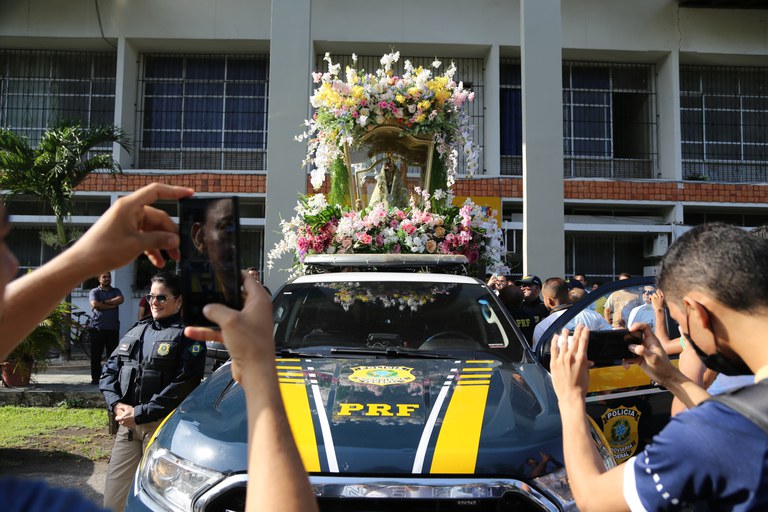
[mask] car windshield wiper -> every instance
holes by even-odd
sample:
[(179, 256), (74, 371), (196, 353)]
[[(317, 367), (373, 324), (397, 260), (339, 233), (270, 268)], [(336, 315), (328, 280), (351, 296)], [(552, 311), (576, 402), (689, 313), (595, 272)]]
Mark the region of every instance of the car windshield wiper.
[(331, 348), (331, 354), (369, 355), (382, 355), (393, 358), (412, 358), (416, 359), (420, 358), (433, 359), (453, 359), (456, 357), (446, 353), (427, 352), (423, 351), (405, 349), (400, 347), (388, 347), (386, 348)]
[(314, 358), (320, 358), (327, 357), (320, 353), (313, 353), (297, 351), (295, 349), (287, 348), (276, 348), (275, 352), (276, 356), (281, 357)]

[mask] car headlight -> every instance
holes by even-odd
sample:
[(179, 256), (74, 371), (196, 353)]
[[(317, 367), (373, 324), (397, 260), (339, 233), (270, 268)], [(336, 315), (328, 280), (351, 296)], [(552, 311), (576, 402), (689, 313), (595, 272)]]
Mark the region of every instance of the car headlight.
[[(556, 471), (533, 479), (536, 485), (543, 491), (558, 502), (563, 511), (578, 510), (572, 495), (566, 471), (564, 466)], [(592, 424), (591, 433), (592, 438), (595, 443), (606, 470), (609, 470), (617, 466), (612, 452), (608, 446), (602, 433), (597, 429), (590, 418)]]
[(168, 510), (190, 510), (194, 499), (202, 492), (209, 488), (224, 477), (222, 473), (201, 467), (187, 460), (178, 457), (169, 451), (157, 445), (157, 443), (152, 443), (145, 454), (141, 465), (139, 477), (141, 488), (153, 499)]

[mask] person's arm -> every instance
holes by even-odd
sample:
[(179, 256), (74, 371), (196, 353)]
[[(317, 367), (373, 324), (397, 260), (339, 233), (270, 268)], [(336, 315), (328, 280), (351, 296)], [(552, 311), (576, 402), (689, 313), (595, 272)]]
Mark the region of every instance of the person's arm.
[[(4, 359), (17, 344), (26, 335), (77, 285), (97, 272), (120, 267), (132, 261), (143, 251), (154, 265), (162, 267), (165, 261), (160, 251), (164, 248), (173, 259), (178, 259), (178, 228), (166, 213), (149, 205), (160, 199), (177, 199), (194, 194), (192, 189), (159, 184), (152, 184), (116, 201), (86, 233), (70, 248), (33, 272), (27, 273), (7, 285), (4, 296), (4, 313), (0, 321), (0, 359)], [(101, 247), (109, 247), (110, 251), (96, 250)]]
[(550, 371), (560, 410), (562, 425), (564, 458), (571, 491), (577, 505), (582, 512), (594, 510), (629, 511), (629, 508), (623, 496), (623, 486), (624, 466), (620, 465), (607, 472), (590, 433), (585, 401), (589, 380), (588, 371), (591, 363), (586, 359), (589, 330), (579, 323), (574, 332), (572, 342), (568, 344), (568, 330), (564, 329), (560, 335), (556, 335), (552, 341)]
[(122, 294), (120, 292), (120, 294), (110, 299), (105, 300), (104, 303), (110, 305), (114, 307), (118, 306), (124, 302), (124, 298)]
[(612, 325), (613, 320), (612, 319), (612, 314), (613, 312), (612, 307), (610, 302), (610, 298), (609, 298), (604, 305), (603, 312), (603, 316), (608, 323)]
[(219, 325), (222, 331), (196, 327), (186, 327), (185, 334), (194, 339), (203, 340), (224, 341), (231, 357), (233, 378), (239, 382), (245, 394), (248, 422), (248, 483), (245, 509), (250, 512), (291, 511), (313, 512), (317, 510), (317, 503), (295, 444), (284, 408), (276, 373), (272, 325), (272, 307), (270, 297), (254, 279), (244, 279), (244, 286), (247, 296), (241, 312), (216, 304), (205, 306), (204, 315)]

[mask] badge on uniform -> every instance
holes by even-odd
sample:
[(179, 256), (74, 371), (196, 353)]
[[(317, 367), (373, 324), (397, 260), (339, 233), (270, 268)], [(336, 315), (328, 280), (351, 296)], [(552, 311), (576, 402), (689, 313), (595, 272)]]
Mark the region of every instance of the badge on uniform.
[(188, 348), (189, 352), (193, 355), (197, 355), (201, 352), (202, 348), (202, 345), (198, 342), (196, 342)]
[(170, 350), (170, 343), (162, 343), (158, 346), (157, 350), (157, 354), (161, 356), (165, 356), (169, 354)]

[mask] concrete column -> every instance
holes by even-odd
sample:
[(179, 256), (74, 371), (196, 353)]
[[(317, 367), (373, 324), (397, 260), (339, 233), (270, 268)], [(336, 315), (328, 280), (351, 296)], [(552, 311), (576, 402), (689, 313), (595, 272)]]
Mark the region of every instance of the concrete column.
[[(301, 166), (306, 150), (305, 143), (294, 141), (292, 135), (299, 134), (308, 115), (308, 100), (310, 91), (312, 52), (313, 45), (310, 32), (311, 24), (311, 0), (272, 0), (271, 17), (270, 72), (267, 153), (267, 191), (265, 227), (265, 255), (282, 239), (279, 225), (281, 218), (287, 219), (293, 216), (298, 194), (306, 192), (306, 174)], [(292, 260), (290, 255), (275, 262), (275, 267), (263, 277), (267, 286), (274, 292), (285, 280), (287, 274), (278, 270), (290, 267)]]
[[(138, 53), (131, 43), (125, 37), (119, 37), (118, 42), (118, 51), (116, 69), (116, 86), (114, 122), (116, 126), (122, 127), (126, 133), (138, 135), (135, 128), (135, 123), (138, 97), (137, 92), (137, 84), (139, 69), (139, 57)], [(133, 156), (122, 148), (116, 145), (112, 156), (125, 169), (132, 167), (134, 163)], [(133, 154), (136, 155), (136, 147)]]
[(663, 179), (682, 180), (681, 130), (680, 125), (680, 91), (679, 68), (679, 52), (674, 50), (657, 63), (657, 85), (658, 125), (658, 154), (659, 168), (656, 176)]
[[(493, 44), (486, 55), (484, 78), (485, 85), (484, 90), (485, 114), (484, 135), (485, 176), (500, 176), (500, 66), (499, 45)], [(479, 169), (478, 174), (483, 171)]]
[(565, 270), (564, 239), (564, 212), (562, 104), (561, 0), (521, 0), (521, 47), (523, 142), (523, 274), (535, 274), (544, 279), (553, 276), (562, 276)]

